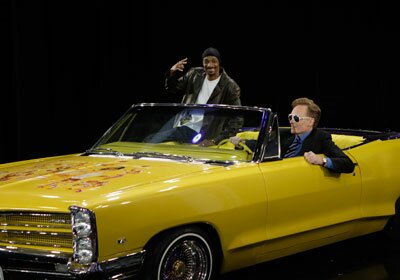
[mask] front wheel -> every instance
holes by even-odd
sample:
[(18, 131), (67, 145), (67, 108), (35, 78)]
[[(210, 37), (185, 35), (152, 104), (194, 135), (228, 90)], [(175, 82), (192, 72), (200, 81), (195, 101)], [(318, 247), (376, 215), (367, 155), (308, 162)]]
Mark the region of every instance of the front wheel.
[(148, 249), (148, 252), (144, 266), (144, 279), (149, 280), (211, 280), (216, 276), (217, 262), (215, 254), (215, 250), (210, 239), (204, 231), (196, 227), (175, 230), (164, 234), (152, 242)]

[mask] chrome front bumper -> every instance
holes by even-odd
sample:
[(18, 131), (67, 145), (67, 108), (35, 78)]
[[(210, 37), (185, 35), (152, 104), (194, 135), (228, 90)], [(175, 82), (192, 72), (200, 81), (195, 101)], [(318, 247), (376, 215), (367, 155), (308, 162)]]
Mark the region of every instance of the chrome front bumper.
[(15, 251), (0, 247), (0, 267), (6, 280), (8, 276), (27, 276), (20, 279), (29, 279), (29, 276), (43, 276), (43, 279), (83, 279), (87, 278), (96, 279), (129, 279), (135, 276), (140, 272), (144, 259), (145, 251), (134, 253), (123, 257), (112, 259), (102, 262), (96, 263), (92, 263), (89, 269), (85, 272), (76, 273), (69, 270), (69, 256), (65, 255), (42, 254), (24, 251)]

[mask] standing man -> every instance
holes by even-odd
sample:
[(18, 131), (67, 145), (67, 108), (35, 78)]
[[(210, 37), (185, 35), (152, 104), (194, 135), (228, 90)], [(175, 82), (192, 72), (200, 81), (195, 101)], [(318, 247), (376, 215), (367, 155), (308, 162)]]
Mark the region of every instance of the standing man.
[(183, 72), (188, 60), (187, 58), (182, 59), (172, 66), (167, 75), (165, 82), (165, 87), (168, 93), (183, 95), (182, 103), (203, 104), (218, 104), (241, 105), (240, 96), (240, 88), (234, 80), (230, 78), (221, 65), (221, 57), (219, 51), (216, 49), (211, 47), (204, 50), (202, 55), (203, 67), (194, 67), (182, 76), (178, 78), (178, 72)]
[[(217, 49), (210, 47), (205, 50), (202, 54), (202, 59), (203, 67), (194, 67), (189, 69), (183, 76), (177, 73), (183, 72), (188, 60), (187, 58), (182, 59), (172, 66), (166, 75), (165, 86), (167, 93), (179, 95), (183, 96), (182, 103), (187, 104), (214, 104), (241, 105), (240, 96), (240, 88), (234, 80), (230, 78), (221, 65), (221, 56)], [(217, 126), (217, 123), (213, 121), (213, 117), (201, 114), (188, 116), (184, 116), (185, 121), (185, 125), (177, 126), (169, 130), (158, 133), (147, 141), (156, 142), (171, 140), (178, 140), (182, 142), (192, 141), (196, 135), (201, 134), (202, 136), (199, 141), (199, 146), (206, 147), (218, 144), (223, 139), (235, 134), (241, 126), (243, 120), (239, 117), (232, 119), (227, 119), (222, 127)]]

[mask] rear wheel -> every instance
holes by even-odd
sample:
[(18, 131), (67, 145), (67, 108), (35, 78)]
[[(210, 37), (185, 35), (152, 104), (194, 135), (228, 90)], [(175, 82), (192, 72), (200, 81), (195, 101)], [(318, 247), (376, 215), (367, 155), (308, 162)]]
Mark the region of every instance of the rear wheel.
[(144, 266), (144, 279), (149, 280), (209, 280), (214, 279), (216, 275), (217, 263), (215, 252), (210, 238), (204, 231), (197, 227), (189, 227), (175, 230), (164, 234), (157, 238), (148, 249), (148, 252)]

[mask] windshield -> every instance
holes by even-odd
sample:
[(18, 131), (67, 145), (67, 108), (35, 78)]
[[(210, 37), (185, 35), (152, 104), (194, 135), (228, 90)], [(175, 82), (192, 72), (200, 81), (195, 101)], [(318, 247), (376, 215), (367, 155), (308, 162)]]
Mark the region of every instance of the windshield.
[(262, 126), (262, 122), (265, 118), (266, 111), (248, 107), (236, 107), (220, 105), (209, 106), (205, 105), (149, 104), (139, 104), (131, 108), (88, 152), (89, 154), (102, 155), (141, 157), (152, 157), (188, 160), (217, 161), (251, 161), (254, 152), (243, 146), (237, 148), (229, 141), (229, 137), (237, 135), (254, 142), (258, 140), (258, 133)]

